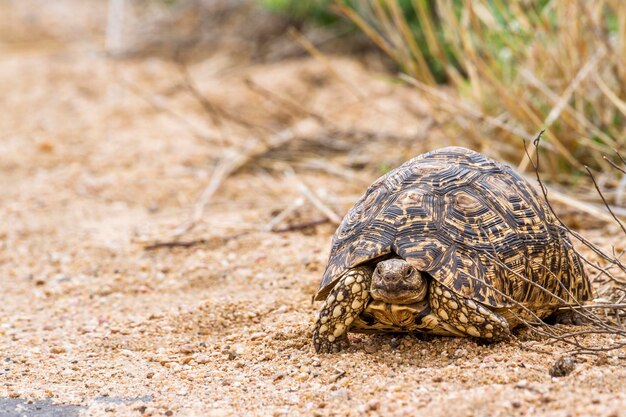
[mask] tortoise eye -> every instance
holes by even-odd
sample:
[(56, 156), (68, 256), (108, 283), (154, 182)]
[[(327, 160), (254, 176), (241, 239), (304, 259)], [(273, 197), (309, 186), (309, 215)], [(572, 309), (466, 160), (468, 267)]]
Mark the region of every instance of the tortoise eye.
[(414, 271), (416, 271), (412, 268), (409, 268), (408, 273), (407, 271), (406, 277), (409, 278), (413, 276), (414, 275)]

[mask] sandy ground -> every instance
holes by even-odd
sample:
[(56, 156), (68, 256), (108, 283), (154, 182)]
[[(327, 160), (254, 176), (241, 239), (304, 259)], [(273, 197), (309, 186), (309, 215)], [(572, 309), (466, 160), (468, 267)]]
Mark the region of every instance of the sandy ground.
[[(412, 155), (451, 141), (422, 133), (431, 124), (427, 108), (413, 92), (389, 82), (385, 77), (348, 58), (332, 58), (332, 67), (311, 57), (264, 64), (239, 61), (222, 52), (189, 68), (201, 91), (233, 116), (280, 131), (288, 128), (316, 138), (323, 121), (346, 131), (358, 129), (389, 138), (381, 148), (354, 138), (350, 150), (315, 156), (323, 150), (304, 144), (267, 154), (227, 178), (209, 202), (200, 222), (182, 240), (205, 239), (199, 244), (184, 248), (145, 249), (146, 242), (169, 240), (192, 215), (198, 196), (216, 174), (212, 169), (257, 144), (266, 134), (231, 121), (212, 121), (184, 87), (178, 66), (161, 59), (111, 60), (100, 50), (102, 13), (97, 3), (58, 1), (53, 11), (24, 12), (18, 2), (3, 3), (3, 12), (15, 17), (0, 33), (0, 285), (0, 405), (0, 415), (38, 415), (33, 404), (50, 411), (50, 404), (64, 405), (61, 415), (180, 415), (300, 415), (547, 416), (626, 416), (625, 369), (617, 356), (581, 357), (569, 377), (552, 378), (547, 371), (567, 347), (547, 345), (522, 330), (518, 341), (482, 346), (470, 340), (441, 338), (427, 340), (409, 335), (351, 336), (352, 347), (342, 354), (316, 355), (310, 343), (310, 330), (318, 307), (310, 302), (323, 271), (334, 227), (331, 223), (280, 234), (266, 230), (278, 213), (303, 198), (298, 184), (303, 183), (333, 210), (342, 215), (378, 174)], [(48, 32), (30, 32), (27, 26), (47, 12), (57, 18), (73, 14), (81, 24), (48, 28)], [(277, 228), (324, 218), (306, 199)], [(302, 107), (288, 106), (247, 87), (247, 79)], [(601, 347), (609, 339), (598, 338), (592, 341)]]

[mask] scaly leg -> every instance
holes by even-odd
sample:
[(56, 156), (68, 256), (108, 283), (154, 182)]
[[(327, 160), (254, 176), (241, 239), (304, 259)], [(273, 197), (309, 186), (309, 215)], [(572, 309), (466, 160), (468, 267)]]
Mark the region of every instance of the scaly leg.
[(370, 298), (369, 292), (372, 274), (372, 267), (356, 267), (346, 272), (338, 282), (327, 297), (316, 322), (313, 334), (313, 342), (316, 352), (323, 353), (339, 352), (349, 346), (347, 332), (354, 319), (363, 311)]
[(590, 320), (582, 315), (581, 315), (579, 311), (574, 309), (568, 309), (564, 310), (558, 310), (546, 317), (545, 321), (552, 324), (579, 325), (589, 324)]
[(504, 318), (485, 307), (469, 299), (464, 298), (449, 290), (434, 279), (432, 279), (430, 289), (430, 304), (433, 311), (441, 320), (470, 336), (478, 337), (495, 341), (508, 338), (510, 334), (509, 324)]

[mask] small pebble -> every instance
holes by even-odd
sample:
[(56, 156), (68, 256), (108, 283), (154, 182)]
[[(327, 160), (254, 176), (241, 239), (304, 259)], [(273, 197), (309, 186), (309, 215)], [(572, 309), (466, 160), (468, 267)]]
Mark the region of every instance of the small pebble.
[(376, 399), (371, 399), (373, 400), (369, 400), (367, 404), (367, 408), (372, 411), (376, 411), (380, 409), (380, 401)]
[(238, 356), (237, 353), (236, 353), (231, 350), (226, 349), (221, 352), (226, 355), (227, 355), (229, 360), (233, 360), (234, 359)]
[(608, 365), (609, 363), (608, 355), (607, 355), (603, 353), (599, 353), (597, 358), (594, 363), (597, 366), (601, 366)]
[(204, 364), (212, 362), (210, 356), (206, 355), (200, 355), (196, 357), (195, 358), (196, 363), (200, 364)]
[(454, 353), (454, 357), (457, 358), (463, 358), (467, 356), (468, 355), (468, 351), (467, 350), (463, 348), (458, 348)]
[(367, 344), (364, 346), (364, 350), (365, 352), (370, 354), (375, 353), (378, 351), (378, 347), (372, 344)]
[(284, 372), (280, 372), (282, 373), (275, 374), (272, 378), (272, 379), (274, 382), (278, 381), (282, 379), (286, 376), (286, 373)]
[(559, 357), (555, 362), (549, 371), (550, 376), (555, 377), (563, 377), (568, 375), (575, 369), (576, 365), (576, 359), (573, 357)]
[(181, 346), (179, 350), (180, 353), (187, 354), (193, 353), (195, 349), (195, 346), (191, 344), (187, 344), (182, 346)]
[(335, 382), (346, 375), (346, 371), (340, 369), (336, 369), (336, 373), (329, 378), (330, 382), (334, 383)]

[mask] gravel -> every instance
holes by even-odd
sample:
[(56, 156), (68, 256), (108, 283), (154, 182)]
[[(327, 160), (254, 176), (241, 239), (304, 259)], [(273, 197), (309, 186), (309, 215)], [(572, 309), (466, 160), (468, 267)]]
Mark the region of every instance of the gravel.
[[(144, 242), (167, 241), (188, 217), (198, 196), (209, 182), (213, 163), (224, 151), (213, 142), (197, 139), (180, 119), (154, 109), (155, 100), (209, 135), (220, 134), (195, 102), (181, 90), (179, 66), (158, 58), (113, 61), (98, 52), (105, 11), (101, 3), (59, 0), (47, 11), (32, 0), (0, 3), (0, 13), (13, 23), (0, 31), (0, 83), (2, 90), (0, 120), (0, 287), (3, 291), (0, 307), (0, 357), (11, 359), (0, 363), (0, 416), (24, 407), (28, 415), (151, 416), (305, 415), (466, 416), (625, 416), (626, 404), (624, 351), (576, 359), (575, 367), (565, 358), (551, 377), (548, 371), (569, 348), (561, 344), (545, 345), (522, 331), (519, 340), (483, 346), (468, 339), (387, 335), (350, 335), (352, 345), (344, 354), (316, 355), (311, 344), (311, 328), (319, 305), (310, 302), (324, 267), (334, 227), (324, 223), (304, 232), (272, 233), (260, 228), (301, 196), (288, 178), (265, 167), (240, 170), (218, 190), (199, 225), (182, 238), (204, 242), (186, 247), (144, 250)], [(340, 126), (352, 126), (416, 138), (425, 106), (413, 90), (389, 83), (350, 58), (331, 57), (333, 67), (360, 90), (360, 101), (320, 62), (311, 57), (276, 63), (234, 62), (227, 51), (216, 50), (211, 60), (194, 64), (190, 72), (215, 103), (253, 123), (289, 123), (295, 116), (270, 106), (241, 81), (251, 78), (279, 96), (292, 97)], [(367, 181), (349, 180), (339, 174), (305, 168), (297, 175), (340, 214), (346, 211), (377, 173), (372, 170)], [(431, 147), (448, 143), (435, 133), (409, 148), (388, 147), (383, 154), (362, 148), (389, 166)], [(288, 220), (293, 223), (320, 217), (315, 208), (305, 204)], [(21, 20), (46, 22), (47, 37), (18, 25)], [(250, 139), (233, 128), (226, 137), (244, 150)], [(603, 347), (609, 339), (595, 335), (582, 335), (581, 340)], [(65, 37), (68, 12), (77, 22)], [(137, 87), (135, 93), (119, 83), (121, 79)], [(609, 233), (600, 230), (593, 238), (606, 239)], [(297, 119), (303, 125), (317, 122)]]

